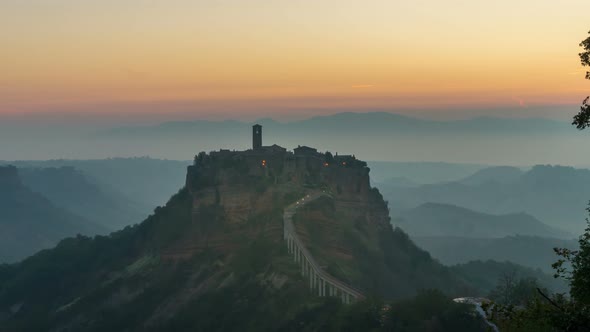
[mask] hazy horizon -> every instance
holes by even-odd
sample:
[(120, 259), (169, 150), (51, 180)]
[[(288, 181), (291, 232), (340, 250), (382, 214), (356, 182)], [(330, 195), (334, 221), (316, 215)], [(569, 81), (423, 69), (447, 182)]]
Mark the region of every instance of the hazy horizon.
[(436, 120), (385, 112), (360, 113), (356, 112), (345, 112), (328, 115), (318, 115), (304, 119), (282, 120), (277, 121), (271, 118), (252, 120), (215, 120), (175, 119), (168, 121), (145, 121), (139, 120), (97, 122), (89, 118), (26, 119), (12, 123), (4, 122), (0, 127), (0, 146), (3, 152), (2, 160), (89, 159), (149, 156), (155, 158), (178, 160), (190, 160), (197, 152), (224, 149), (244, 150), (251, 147), (251, 125), (257, 121), (264, 125), (264, 143), (270, 145), (275, 143), (290, 149), (299, 145), (309, 145), (324, 151), (338, 152), (342, 154), (355, 154), (361, 159), (373, 161), (466, 163), (490, 165), (506, 165), (524, 167), (540, 164), (555, 164), (582, 167), (590, 165), (586, 158), (570, 148), (586, 142), (586, 133), (578, 131), (567, 122), (537, 117), (533, 118), (515, 118), (494, 116), (490, 114), (455, 120), (450, 119)]

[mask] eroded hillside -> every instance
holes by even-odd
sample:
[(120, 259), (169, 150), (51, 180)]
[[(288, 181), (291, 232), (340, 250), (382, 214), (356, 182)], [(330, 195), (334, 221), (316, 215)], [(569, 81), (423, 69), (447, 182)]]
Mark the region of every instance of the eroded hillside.
[[(117, 330), (174, 330), (188, 326), (197, 330), (255, 330), (273, 330), (320, 322), (322, 313), (349, 310), (336, 300), (318, 296), (309, 291), (309, 282), (304, 279), (283, 241), (282, 209), (308, 192), (320, 190), (330, 192), (332, 197), (312, 203), (296, 214), (294, 219), (300, 235), (329, 272), (371, 294), (390, 299), (413, 295), (421, 288), (440, 288), (452, 295), (469, 292), (468, 286), (446, 268), (432, 260), (429, 254), (418, 249), (404, 233), (391, 227), (386, 204), (377, 190), (370, 188), (367, 164), (351, 156), (338, 157), (307, 150), (302, 156), (274, 148), (261, 154), (235, 154), (224, 152), (199, 155), (187, 172), (187, 185), (163, 207), (159, 208), (142, 223), (107, 236), (73, 238), (62, 241), (56, 249), (42, 252), (18, 264), (0, 268), (0, 327), (14, 330), (29, 329), (56, 331), (66, 329), (94, 331)], [(318, 316), (308, 317), (311, 307)]]

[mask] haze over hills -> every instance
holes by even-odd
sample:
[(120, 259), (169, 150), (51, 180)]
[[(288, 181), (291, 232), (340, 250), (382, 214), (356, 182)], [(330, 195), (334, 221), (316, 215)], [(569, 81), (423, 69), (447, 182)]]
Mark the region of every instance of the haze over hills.
[(462, 264), (478, 260), (493, 260), (499, 262), (507, 261), (524, 266), (542, 270), (546, 273), (555, 273), (551, 266), (558, 258), (552, 248), (567, 248), (573, 250), (578, 248), (577, 240), (571, 240), (525, 236), (510, 236), (499, 238), (472, 238), (451, 236), (445, 237), (441, 236), (425, 237), (413, 236), (412, 240), (421, 248), (431, 253), (434, 258), (446, 265)]
[(116, 158), (89, 160), (68, 160), (64, 159), (41, 161), (0, 161), (0, 164), (9, 164), (24, 168), (37, 168), (35, 169), (70, 167), (81, 172), (84, 177), (83, 181), (98, 188), (90, 190), (99, 191), (114, 199), (123, 201), (133, 207), (137, 207), (143, 216), (143, 217), (133, 222), (138, 222), (150, 213), (156, 207), (167, 201), (170, 196), (175, 193), (185, 180), (186, 168), (190, 163), (189, 161), (163, 160), (143, 157), (139, 158)]
[(485, 214), (448, 204), (432, 203), (425, 203), (415, 208), (403, 212), (393, 222), (413, 237), (431, 237), (438, 236), (447, 237), (451, 236), (469, 238), (499, 238), (507, 236), (520, 235), (569, 239), (574, 239), (574, 235), (556, 228), (548, 226), (535, 218), (525, 213), (498, 215)]
[[(543, 119), (485, 118), (439, 121), (414, 118), (384, 112), (367, 113), (342, 113), (283, 123), (267, 119), (260, 120), (265, 129), (265, 134), (278, 138), (274, 141), (279, 145), (292, 148), (298, 145), (313, 145), (317, 142), (322, 142), (323, 149), (344, 154), (355, 153), (365, 160), (400, 161), (439, 161), (459, 163), (502, 165), (528, 165), (544, 163), (579, 165), (587, 165), (587, 160), (567, 147), (583, 144), (585, 136), (571, 129), (569, 123)], [(116, 128), (112, 125), (94, 126), (69, 132), (67, 128), (45, 129), (24, 126), (19, 130), (10, 130), (2, 133), (4, 138), (0, 143), (4, 159), (51, 159), (60, 158), (81, 159), (147, 155), (158, 158), (184, 159), (196, 149), (207, 151), (221, 148), (234, 149), (243, 149), (249, 146), (249, 140), (243, 140), (250, 132), (252, 123), (236, 121), (199, 121), (171, 122), (154, 125), (128, 125)], [(17, 144), (6, 144), (6, 142), (20, 142)]]
[(19, 171), (23, 184), (33, 191), (41, 194), (48, 199), (55, 205), (83, 217), (112, 231), (120, 229), (143, 220), (150, 211), (143, 206), (115, 192), (105, 192), (96, 184), (91, 182), (82, 172), (70, 167), (62, 167), (58, 168), (20, 168)]
[[(26, 216), (13, 215), (6, 222), (15, 226), (3, 229), (4, 247), (0, 249), (0, 262), (19, 260), (41, 249), (52, 247), (65, 237), (80, 233), (86, 235), (106, 234), (140, 222), (146, 218), (152, 211), (166, 199), (162, 198), (175, 192), (185, 178), (187, 162), (158, 160), (146, 158), (131, 158), (133, 159), (84, 160), (62, 160), (26, 162), (13, 162), (19, 166), (19, 192), (5, 193), (9, 198), (5, 203), (24, 198), (23, 193), (29, 193), (32, 212), (41, 209), (47, 212)], [(19, 209), (25, 210), (24, 202), (19, 202)], [(38, 230), (40, 234), (38, 238), (34, 235)], [(11, 164), (12, 162), (0, 162), (0, 164)], [(38, 242), (31, 239), (40, 238)], [(36, 204), (43, 205), (36, 208)], [(92, 225), (85, 228), (85, 224)]]
[(80, 234), (103, 234), (108, 232), (107, 228), (99, 225), (52, 204), (48, 199), (24, 186), (15, 167), (0, 167), (0, 262), (13, 262), (35, 253), (40, 250), (52, 247), (63, 238)]
[[(252, 152), (220, 152), (208, 155), (200, 154), (188, 172), (186, 186), (164, 206), (142, 223), (105, 237), (66, 239), (55, 248), (38, 254), (17, 265), (0, 267), (0, 327), (11, 329), (35, 328), (39, 330), (82, 327), (86, 330), (125, 329), (140, 326), (145, 330), (173, 330), (179, 326), (203, 330), (219, 330), (222, 323), (238, 326), (240, 330), (287, 329), (313, 323), (317, 319), (304, 318), (311, 305), (313, 312), (333, 315), (343, 308), (332, 298), (318, 297), (310, 282), (308, 270), (299, 266), (288, 251), (284, 236), (283, 210), (308, 192), (328, 192), (325, 197), (309, 203), (293, 215), (296, 231), (327, 272), (365, 291), (391, 299), (409, 296), (424, 288), (436, 287), (450, 294), (479, 294), (464, 277), (459, 277), (415, 246), (404, 232), (391, 228), (386, 204), (377, 190), (370, 187), (367, 164), (350, 156), (343, 159), (303, 149), (294, 156), (281, 150), (262, 149)], [(326, 165), (330, 158), (345, 162)]]
[(394, 186), (399, 185), (406, 187), (413, 187), (424, 184), (454, 181), (467, 177), (480, 170), (489, 167), (489, 165), (434, 162), (402, 162), (380, 161), (369, 161), (369, 165), (371, 169), (372, 180), (376, 184), (390, 185)]
[(484, 184), (489, 182), (496, 183), (505, 184), (517, 181), (524, 173), (522, 169), (516, 167), (506, 166), (498, 166), (494, 167), (490, 167), (484, 168), (479, 170), (473, 174), (460, 180), (459, 182), (469, 185), (479, 185)]
[(503, 172), (497, 175), (498, 181), (490, 181), (493, 177), (488, 173), (495, 173), (494, 169), (486, 172), (485, 181), (474, 181), (479, 175), (463, 180), (451, 182), (425, 185), (412, 188), (405, 188), (378, 184), (390, 205), (394, 216), (400, 212), (429, 202), (454, 205), (489, 214), (507, 214), (524, 212), (533, 216), (545, 224), (578, 234), (584, 229), (585, 211), (590, 195), (590, 170), (559, 166), (537, 165), (518, 176), (517, 171), (513, 172), (507, 177)]

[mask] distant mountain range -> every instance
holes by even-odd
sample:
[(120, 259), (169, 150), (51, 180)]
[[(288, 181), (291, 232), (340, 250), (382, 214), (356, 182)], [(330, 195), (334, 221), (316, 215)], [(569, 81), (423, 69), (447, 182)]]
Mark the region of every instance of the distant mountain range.
[(435, 237), (421, 237), (415, 236), (411, 238), (418, 246), (427, 251), (435, 258), (445, 265), (461, 264), (476, 260), (494, 260), (500, 262), (509, 261), (520, 265), (542, 270), (546, 273), (553, 273), (551, 266), (558, 258), (552, 248), (561, 248), (578, 249), (578, 244), (576, 240), (568, 240), (527, 236), (511, 236), (500, 238), (484, 238), (446, 237), (439, 236)]
[(89, 220), (95, 223), (114, 231), (142, 220), (146, 217), (143, 206), (115, 192), (106, 192), (95, 183), (92, 183), (86, 175), (72, 167), (64, 167), (55, 168), (20, 168), (19, 171), (23, 184), (33, 191), (41, 194), (57, 206)]
[(547, 225), (566, 230), (575, 234), (581, 234), (585, 226), (586, 207), (590, 198), (590, 170), (559, 166), (538, 165), (525, 172), (511, 168), (492, 168), (480, 171), (464, 179), (456, 181), (424, 185), (416, 187), (402, 187), (398, 185), (389, 185), (385, 182), (378, 185), (384, 196), (389, 202), (393, 215), (398, 216), (404, 210), (411, 209), (426, 203), (434, 203), (449, 204), (489, 214), (511, 214), (524, 212), (536, 218)]
[[(333, 115), (316, 117), (300, 121), (282, 123), (269, 119), (262, 119), (257, 122), (263, 125), (263, 139), (269, 144), (276, 143), (289, 149), (301, 144), (343, 154), (357, 152), (363, 160), (428, 160), (454, 162), (461, 161), (470, 161), (483, 164), (521, 164), (525, 165), (542, 162), (571, 163), (571, 158), (563, 156), (568, 151), (558, 150), (551, 154), (551, 158), (546, 154), (539, 154), (541, 148), (550, 149), (556, 144), (563, 145), (578, 137), (579, 133), (567, 123), (544, 119), (487, 118), (482, 117), (465, 120), (439, 121), (414, 118), (385, 112), (367, 113), (341, 113)], [(127, 126), (98, 132), (90, 138), (108, 142), (119, 142), (131, 146), (150, 145), (153, 151), (161, 151), (166, 146), (168, 159), (173, 153), (183, 151), (182, 156), (192, 153), (196, 147), (204, 151), (222, 148), (244, 149), (250, 146), (251, 123), (235, 121), (187, 121), (165, 123), (149, 126)], [(142, 154), (147, 150), (137, 148)], [(521, 151), (528, 151), (525, 156)]]
[[(120, 204), (137, 210), (142, 213), (139, 219), (134, 219), (132, 223), (137, 223), (143, 219), (158, 206), (163, 205), (184, 183), (186, 175), (186, 168), (192, 161), (163, 160), (144, 157), (142, 158), (117, 158), (86, 160), (69, 160), (65, 159), (41, 161), (0, 161), (0, 165), (5, 164), (14, 165), (22, 169), (24, 179), (31, 187), (41, 191), (54, 190), (61, 187), (68, 186), (72, 193), (55, 193), (61, 195), (73, 195), (76, 191), (85, 192), (84, 197), (88, 198), (86, 204), (103, 205), (107, 202)], [(69, 198), (57, 199), (60, 203), (68, 204)], [(59, 179), (61, 175), (70, 179)], [(114, 210), (119, 210), (126, 207), (119, 207)], [(101, 194), (102, 198), (94, 197)], [(95, 199), (99, 201), (89, 202)]]
[(51, 247), (64, 238), (78, 233), (86, 235), (105, 234), (142, 221), (158, 206), (164, 204), (167, 200), (184, 182), (187, 162), (158, 160), (146, 158), (131, 158), (133, 159), (81, 160), (71, 161), (67, 160), (11, 162), (21, 167), (0, 166), (0, 172), (4, 180), (0, 179), (1, 202), (0, 209), (0, 263), (21, 259), (41, 249)]
[(546, 225), (535, 218), (525, 213), (520, 213), (501, 215), (494, 215), (481, 213), (452, 205), (435, 203), (425, 203), (415, 208), (405, 211), (398, 218), (394, 220), (396, 224), (412, 236), (425, 237), (440, 236), (447, 237), (452, 236), (468, 238), (497, 238), (516, 235), (523, 235), (571, 239), (575, 237), (572, 234)]
[(568, 123), (545, 119), (486, 118), (482, 117), (464, 120), (439, 121), (415, 118), (384, 112), (342, 113), (289, 122), (279, 122), (269, 119), (249, 122), (233, 121), (179, 121), (150, 125), (137, 124), (118, 127), (107, 126), (70, 129), (58, 126), (45, 128), (35, 127), (4, 131), (0, 146), (4, 159), (103, 158), (114, 156), (150, 156), (158, 158), (186, 160), (200, 151), (210, 151), (222, 148), (241, 150), (251, 147), (251, 126), (257, 122), (263, 125), (263, 142), (269, 145), (275, 143), (290, 149), (300, 145), (314, 146), (320, 150), (350, 154), (356, 153), (362, 160), (387, 161), (440, 161), (454, 163), (498, 165), (529, 165), (543, 163), (553, 163), (577, 165), (588, 164), (587, 160), (574, 150), (562, 148), (586, 143), (586, 136), (573, 128)]
[(495, 183), (506, 184), (516, 182), (524, 173), (522, 169), (516, 167), (506, 166), (498, 166), (494, 167), (490, 167), (479, 170), (473, 174), (459, 181), (461, 183), (468, 185), (480, 185), (488, 183)]
[(356, 113), (346, 112), (332, 115), (314, 117), (305, 120), (289, 122), (280, 122), (270, 119), (262, 119), (249, 123), (237, 121), (209, 121), (201, 120), (195, 121), (169, 122), (151, 126), (145, 126), (123, 127), (109, 130), (98, 135), (146, 137), (154, 135), (193, 135), (197, 133), (213, 133), (222, 130), (238, 130), (245, 126), (249, 129), (252, 124), (258, 123), (265, 127), (276, 129), (289, 134), (300, 132), (304, 134), (314, 134), (331, 133), (338, 131), (345, 133), (364, 132), (394, 134), (403, 132), (408, 133), (427, 132), (451, 135), (455, 136), (458, 132), (484, 133), (488, 134), (507, 133), (517, 134), (545, 131), (552, 134), (562, 131), (571, 131), (569, 124), (553, 120), (537, 118), (524, 119), (480, 117), (465, 120), (445, 121), (439, 121), (415, 118), (392, 113), (382, 112)]
[(40, 250), (52, 247), (61, 239), (78, 234), (103, 234), (109, 232), (106, 228), (56, 206), (48, 199), (24, 186), (15, 167), (0, 167), (0, 262), (12, 262), (33, 254)]
[(384, 184), (389, 186), (414, 187), (424, 184), (430, 184), (443, 182), (456, 181), (469, 176), (478, 171), (489, 167), (489, 165), (470, 164), (435, 162), (401, 162), (379, 161), (372, 161), (368, 163), (371, 170), (371, 178), (375, 184)]

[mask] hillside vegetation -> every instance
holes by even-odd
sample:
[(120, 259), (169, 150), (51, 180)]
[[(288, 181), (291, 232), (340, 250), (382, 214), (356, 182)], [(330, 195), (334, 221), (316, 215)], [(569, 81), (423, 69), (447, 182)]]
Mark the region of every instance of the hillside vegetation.
[[(463, 326), (465, 331), (482, 330), (481, 322), (468, 306), (453, 303), (446, 296), (477, 292), (465, 280), (431, 259), (429, 254), (417, 248), (402, 231), (394, 231), (388, 222), (386, 205), (376, 190), (357, 192), (344, 185), (334, 199), (318, 203), (294, 218), (302, 227), (305, 214), (320, 216), (309, 220), (337, 223), (344, 237), (333, 239), (321, 231), (317, 240), (338, 243), (345, 239), (350, 243), (341, 250), (350, 254), (343, 258), (328, 244), (327, 251), (318, 253), (322, 259), (346, 267), (342, 275), (372, 294), (389, 299), (418, 296), (399, 305), (392, 304), (398, 310), (383, 314), (384, 303), (378, 299), (345, 306), (335, 299), (318, 297), (307, 290), (309, 281), (302, 278), (299, 267), (288, 253), (282, 238), (282, 208), (302, 195), (307, 188), (295, 182), (282, 184), (267, 178), (246, 175), (240, 163), (205, 168), (214, 173), (189, 173), (188, 185), (143, 222), (107, 236), (91, 238), (80, 236), (64, 240), (54, 249), (43, 251), (21, 263), (0, 267), (0, 329), (57, 331), (66, 329), (91, 331), (124, 330), (132, 331), (223, 330), (255, 331), (264, 330), (319, 331), (364, 330), (368, 327), (380, 329), (395, 325), (399, 331), (410, 331), (421, 325), (426, 332)], [(442, 288), (447, 295), (438, 292), (420, 292), (420, 288)], [(330, 216), (343, 209), (358, 212), (343, 215)], [(432, 303), (429, 310), (423, 311), (425, 303)], [(438, 317), (435, 325), (428, 323), (433, 317)], [(420, 314), (407, 316), (413, 310)], [(335, 265), (325, 267), (331, 271)]]

